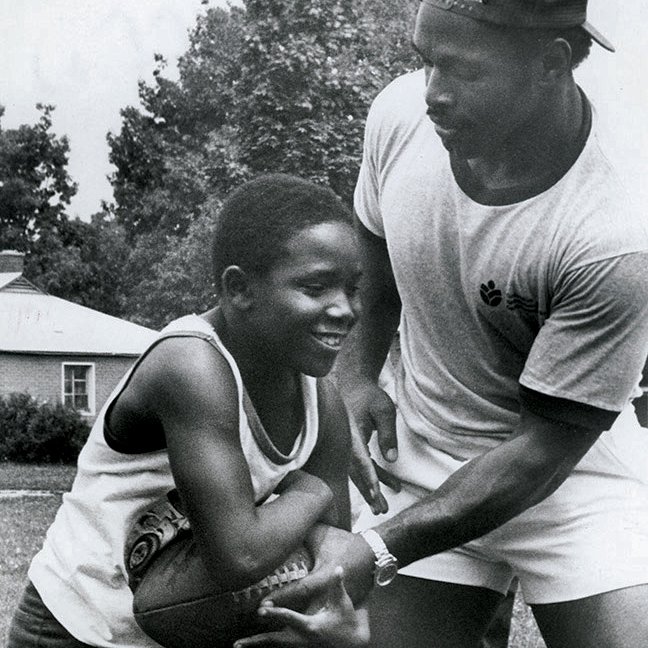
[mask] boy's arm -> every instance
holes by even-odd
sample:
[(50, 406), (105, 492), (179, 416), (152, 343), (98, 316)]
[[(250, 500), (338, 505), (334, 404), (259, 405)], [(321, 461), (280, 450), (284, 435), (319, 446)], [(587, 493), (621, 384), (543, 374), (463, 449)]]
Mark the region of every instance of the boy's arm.
[(304, 469), (324, 481), (333, 492), (333, 502), (328, 514), (322, 521), (349, 530), (351, 525), (348, 482), (350, 457), (349, 452), (351, 440), (348, 416), (343, 402), (336, 388), (330, 379), (325, 378), (318, 381), (318, 399), (319, 431), (317, 443)]
[(154, 348), (137, 370), (123, 396), (159, 421), (165, 434), (172, 473), (207, 568), (222, 582), (233, 588), (244, 587), (263, 578), (273, 569), (301, 542), (332, 500), (330, 488), (315, 476), (303, 472), (279, 498), (262, 506), (255, 506), (253, 489), (248, 467), (240, 444), (238, 393), (234, 377), (226, 359), (206, 342), (197, 338), (170, 338)]

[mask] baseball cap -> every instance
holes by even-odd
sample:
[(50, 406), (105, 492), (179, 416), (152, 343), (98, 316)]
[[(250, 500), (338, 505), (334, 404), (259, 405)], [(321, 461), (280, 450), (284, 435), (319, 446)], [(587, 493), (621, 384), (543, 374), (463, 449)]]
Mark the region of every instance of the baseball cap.
[(425, 3), (439, 8), (468, 16), (475, 19), (505, 26), (533, 29), (559, 29), (580, 26), (600, 45), (610, 51), (615, 51), (614, 45), (587, 21), (587, 0), (421, 0)]

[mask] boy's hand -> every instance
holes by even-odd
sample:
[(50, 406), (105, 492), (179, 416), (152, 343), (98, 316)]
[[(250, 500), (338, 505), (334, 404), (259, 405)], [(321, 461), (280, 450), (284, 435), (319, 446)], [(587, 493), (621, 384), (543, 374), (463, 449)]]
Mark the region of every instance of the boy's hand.
[(259, 609), (259, 616), (283, 622), (287, 627), (279, 631), (270, 632), (239, 640), (234, 644), (234, 648), (248, 648), (256, 646), (277, 646), (307, 648), (362, 648), (369, 645), (369, 628), (368, 615), (365, 609), (355, 610), (344, 585), (342, 567), (337, 567), (329, 583), (321, 603), (314, 602), (303, 614), (284, 607), (277, 607), (270, 601), (265, 602)]
[(306, 546), (315, 560), (314, 568), (306, 577), (272, 592), (262, 602), (271, 600), (276, 607), (285, 607), (298, 610), (304, 610), (324, 599), (337, 568), (341, 566), (344, 570), (345, 588), (352, 601), (357, 605), (363, 601), (373, 586), (373, 575), (375, 567), (375, 555), (365, 540), (360, 535), (320, 523), (312, 529), (306, 541)]

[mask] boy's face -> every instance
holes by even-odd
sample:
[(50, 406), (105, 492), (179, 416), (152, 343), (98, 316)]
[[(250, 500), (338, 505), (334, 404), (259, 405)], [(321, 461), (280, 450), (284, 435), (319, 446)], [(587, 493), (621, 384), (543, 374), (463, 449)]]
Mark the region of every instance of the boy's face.
[(541, 63), (539, 57), (521, 43), (519, 38), (480, 21), (422, 3), (416, 21), (413, 44), (425, 64), (426, 80), (425, 98), (430, 119), (435, 123), (435, 129), (447, 149), (466, 159), (496, 155), (503, 145), (520, 138), (534, 128), (535, 116), (540, 111), (539, 92), (537, 81)]
[(267, 359), (308, 375), (323, 376), (330, 371), (342, 344), (358, 317), (360, 308), (358, 290), (360, 275), (360, 264), (352, 227), (342, 222), (327, 222), (304, 229), (286, 242), (284, 255), (266, 274), (253, 279), (254, 291), (254, 304), (250, 322), (258, 338), (256, 347), (269, 351)]

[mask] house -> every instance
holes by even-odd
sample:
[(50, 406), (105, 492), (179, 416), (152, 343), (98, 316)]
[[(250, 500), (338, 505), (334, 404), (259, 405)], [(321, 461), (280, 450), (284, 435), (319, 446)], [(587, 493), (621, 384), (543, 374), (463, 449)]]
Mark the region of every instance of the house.
[(0, 396), (15, 392), (26, 392), (41, 401), (62, 402), (76, 409), (91, 423), (122, 376), (156, 336), (155, 331), (47, 294), (22, 277), (23, 255), (16, 251), (0, 251)]

